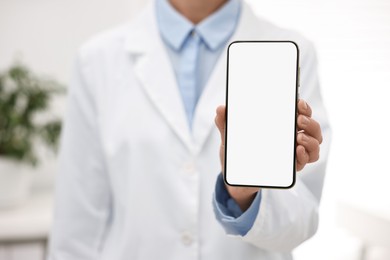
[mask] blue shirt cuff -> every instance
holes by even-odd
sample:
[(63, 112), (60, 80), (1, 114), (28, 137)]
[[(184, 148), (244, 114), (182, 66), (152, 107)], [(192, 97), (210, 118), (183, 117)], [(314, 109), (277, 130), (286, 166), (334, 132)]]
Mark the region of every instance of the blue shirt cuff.
[(256, 196), (250, 207), (244, 212), (240, 208), (233, 198), (231, 198), (226, 188), (223, 178), (222, 174), (219, 174), (216, 183), (215, 192), (213, 198), (213, 206), (216, 218), (228, 234), (244, 236), (252, 227), (259, 211), (261, 200), (261, 191), (257, 192)]

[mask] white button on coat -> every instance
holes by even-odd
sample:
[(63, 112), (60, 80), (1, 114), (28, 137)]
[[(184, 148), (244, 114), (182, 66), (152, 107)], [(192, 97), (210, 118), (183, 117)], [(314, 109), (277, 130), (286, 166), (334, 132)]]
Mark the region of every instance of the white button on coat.
[(193, 239), (194, 239), (191, 233), (187, 231), (186, 231), (182, 233), (181, 239), (183, 244), (187, 246), (189, 246), (193, 243)]
[(194, 174), (196, 169), (194, 163), (193, 163), (189, 162), (191, 163), (187, 163), (184, 165), (184, 169), (186, 173), (190, 174)]

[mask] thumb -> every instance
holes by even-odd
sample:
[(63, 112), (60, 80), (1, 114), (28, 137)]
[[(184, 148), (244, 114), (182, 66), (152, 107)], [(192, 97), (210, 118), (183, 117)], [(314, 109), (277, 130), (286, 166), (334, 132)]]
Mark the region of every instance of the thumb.
[(222, 143), (224, 143), (225, 137), (226, 116), (226, 107), (222, 105), (216, 109), (216, 111), (215, 124), (220, 132)]

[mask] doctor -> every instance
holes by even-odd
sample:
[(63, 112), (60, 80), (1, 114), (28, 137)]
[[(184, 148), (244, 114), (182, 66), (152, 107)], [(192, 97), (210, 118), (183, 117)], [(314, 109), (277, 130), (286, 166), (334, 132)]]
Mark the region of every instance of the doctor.
[[(297, 33), (280, 28), (255, 16), (247, 5), (239, 0), (154, 0), (135, 20), (130, 23), (95, 37), (81, 48), (76, 63), (74, 81), (69, 91), (69, 101), (60, 154), (60, 172), (57, 179), (55, 217), (50, 241), (49, 260), (86, 260), (219, 259), (292, 259), (291, 251), (314, 234), (318, 224), (318, 212), (329, 145), (329, 127), (319, 89), (316, 60), (312, 44)], [(301, 87), (301, 100), (299, 104), (298, 128), (306, 131), (298, 136), (297, 159), (299, 174), (295, 187), (289, 190), (278, 190), (226, 187), (221, 178), (221, 159), (218, 153), (225, 120), (223, 108), (225, 92), (226, 46), (230, 41), (237, 40), (294, 40), (300, 45)], [(322, 136), (321, 157), (316, 163), (305, 165), (317, 160)]]

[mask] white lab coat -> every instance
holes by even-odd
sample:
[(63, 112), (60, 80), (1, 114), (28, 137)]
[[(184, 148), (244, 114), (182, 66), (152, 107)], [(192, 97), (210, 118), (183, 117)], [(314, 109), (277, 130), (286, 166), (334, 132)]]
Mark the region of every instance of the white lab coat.
[(189, 129), (182, 101), (171, 65), (156, 25), (154, 5), (150, 4), (139, 17), (129, 24), (98, 36), (82, 47), (78, 55), (75, 80), (69, 90), (69, 101), (60, 154), (60, 173), (57, 179), (55, 217), (51, 236), (49, 260), (78, 260), (97, 259), (101, 260), (206, 259), (291, 259), (291, 250), (316, 233), (318, 222), (318, 208), (325, 170), (329, 139), (329, 128), (319, 89), (314, 51), (311, 44), (296, 33), (279, 28), (255, 16), (247, 5), (243, 3), (243, 9), (237, 30), (232, 39), (247, 40), (264, 40), (275, 39), (294, 40), (299, 44), (301, 52), (301, 95), (313, 108), (314, 118), (320, 122), (323, 129), (324, 141), (319, 162), (307, 167), (300, 173), (295, 187), (289, 190), (263, 190), (259, 213), (251, 230), (243, 237), (227, 236), (213, 215), (212, 200), (216, 178), (221, 170), (219, 156), (220, 136), (214, 124), (215, 110), (218, 105), (224, 104), (226, 65), (226, 52), (223, 53), (200, 99), (195, 113), (192, 133)]

